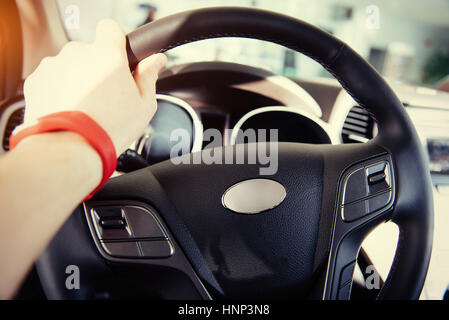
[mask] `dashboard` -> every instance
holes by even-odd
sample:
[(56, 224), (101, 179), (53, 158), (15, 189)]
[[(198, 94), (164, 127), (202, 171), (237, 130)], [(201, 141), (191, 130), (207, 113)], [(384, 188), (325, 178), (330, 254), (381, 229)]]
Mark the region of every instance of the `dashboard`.
[(172, 137), (174, 132), (181, 130), (185, 133), (188, 138), (187, 148), (176, 156), (181, 156), (187, 153), (201, 151), (203, 131), (202, 123), (194, 109), (186, 102), (173, 96), (158, 94), (156, 98), (158, 107), (156, 112), (144, 135), (138, 140), (135, 147), (135, 151), (140, 155), (151, 165), (169, 159), (171, 155), (171, 150), (174, 146), (176, 142)]
[[(170, 149), (178, 142), (177, 138), (180, 128), (191, 138), (189, 149), (183, 148), (183, 152), (175, 155), (180, 156), (186, 153), (196, 152), (209, 146), (226, 146), (243, 142), (257, 142), (259, 130), (278, 130), (278, 140), (284, 142), (297, 142), (318, 144), (339, 143), (338, 131), (332, 131), (331, 127), (322, 119), (321, 107), (309, 93), (292, 80), (272, 74), (268, 71), (232, 63), (218, 62), (205, 62), (172, 67), (161, 74), (158, 83), (158, 111), (148, 127), (148, 131), (131, 149), (151, 164), (171, 158)], [(256, 141), (251, 141), (241, 139), (249, 128), (256, 132)], [(210, 129), (218, 133), (222, 140), (212, 143), (208, 139)]]
[[(267, 71), (238, 64), (222, 62), (203, 62), (172, 67), (161, 74), (158, 84), (158, 110), (147, 131), (131, 149), (145, 158), (149, 165), (171, 158), (170, 150), (178, 141), (173, 133), (181, 128), (189, 138), (189, 147), (177, 156), (204, 149), (209, 141), (204, 141), (204, 133), (210, 130), (218, 130), (223, 138), (214, 146), (226, 146), (242, 142), (241, 137), (246, 130), (278, 129), (278, 141), (321, 144), (364, 143), (377, 136), (377, 125), (374, 119), (347, 94), (336, 81), (331, 79), (297, 80), (277, 76)], [(417, 129), (423, 145), (429, 155), (429, 166), (436, 186), (443, 190), (449, 182), (449, 94), (425, 88), (414, 87), (392, 82), (392, 89), (398, 94)]]
[[(219, 62), (202, 62), (171, 67), (162, 73), (157, 84), (158, 110), (142, 136), (118, 160), (117, 174), (129, 172), (167, 160), (174, 156), (200, 151), (211, 144), (206, 133), (210, 130), (220, 133), (221, 141), (215, 141), (214, 146), (226, 146), (247, 141), (241, 135), (248, 130), (278, 129), (278, 141), (323, 144), (365, 143), (377, 135), (377, 126), (374, 119), (347, 94), (336, 81), (329, 79), (291, 79), (275, 75), (268, 71), (233, 63)], [(430, 269), (422, 295), (422, 299), (441, 299), (449, 283), (449, 258), (449, 171), (449, 94), (425, 88), (414, 87), (396, 83), (390, 83), (415, 125), (428, 156), (432, 179), (434, 183), (435, 219), (435, 240)], [(385, 280), (392, 262), (399, 232), (393, 224), (388, 223), (374, 231), (362, 245)], [(0, 154), (9, 150), (9, 136), (15, 127), (23, 121), (24, 105), (23, 96), (0, 105), (0, 132), (2, 143)], [(175, 154), (171, 152), (181, 136), (186, 137), (188, 143)], [(357, 270), (356, 277), (361, 277), (361, 270)]]

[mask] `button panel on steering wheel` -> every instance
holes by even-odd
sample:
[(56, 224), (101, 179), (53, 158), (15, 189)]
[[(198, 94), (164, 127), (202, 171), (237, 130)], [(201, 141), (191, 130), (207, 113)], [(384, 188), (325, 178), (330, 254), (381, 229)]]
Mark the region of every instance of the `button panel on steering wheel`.
[(343, 181), (342, 197), (340, 204), (341, 218), (346, 222), (352, 222), (380, 210), (388, 206), (392, 199), (392, 191), (391, 166), (387, 160), (383, 160), (376, 163), (363, 166), (354, 170), (350, 170), (346, 175)]
[(111, 257), (126, 258), (167, 258), (173, 255), (174, 251), (173, 246), (169, 240), (166, 232), (156, 217), (154, 212), (145, 207), (134, 205), (94, 205), (90, 209), (91, 220), (100, 244), (104, 251)]
[(371, 228), (370, 223), (378, 218), (386, 221), (389, 217), (381, 217), (391, 211), (395, 198), (395, 182), (391, 158), (389, 154), (361, 162), (347, 168), (340, 179), (337, 213), (335, 219), (333, 233), (333, 243), (326, 284), (327, 288), (325, 298), (331, 299), (346, 300), (350, 298), (352, 283), (352, 277), (363, 235)]

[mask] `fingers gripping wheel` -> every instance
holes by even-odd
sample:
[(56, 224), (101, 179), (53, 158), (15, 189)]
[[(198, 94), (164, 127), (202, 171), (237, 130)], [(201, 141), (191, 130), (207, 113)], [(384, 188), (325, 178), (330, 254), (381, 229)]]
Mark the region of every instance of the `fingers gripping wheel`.
[[(391, 299), (416, 299), (420, 295), (430, 259), (433, 231), (433, 214), (430, 175), (419, 139), (402, 105), (390, 88), (371, 66), (345, 44), (332, 36), (304, 22), (271, 12), (245, 8), (205, 8), (186, 12), (161, 19), (140, 28), (128, 35), (127, 49), (131, 70), (146, 56), (197, 40), (221, 37), (243, 37), (271, 41), (305, 54), (318, 62), (336, 77), (347, 92), (375, 118), (379, 128), (378, 137), (366, 144), (337, 146), (321, 145), (279, 144), (279, 171), (270, 178), (285, 187), (287, 196), (280, 205), (266, 212), (254, 215), (237, 215), (223, 207), (221, 201), (224, 191), (242, 181), (258, 178), (260, 164), (231, 166), (217, 165), (175, 165), (169, 161), (136, 172), (111, 179), (92, 201), (117, 201), (114, 205), (124, 210), (110, 221), (105, 221), (88, 210), (87, 218), (99, 250), (109, 260), (119, 263), (121, 259), (103, 244), (116, 242), (104, 237), (115, 237), (120, 228), (121, 243), (147, 242), (149, 238), (136, 238), (133, 222), (129, 216), (127, 199), (139, 199), (138, 206), (158, 214), (157, 219), (173, 248), (173, 255), (164, 261), (169, 261), (182, 253), (191, 273), (197, 276), (196, 288), (204, 286), (212, 297), (227, 298), (271, 297), (345, 299), (349, 298), (354, 264), (362, 239), (379, 223), (390, 220), (400, 227), (400, 239), (393, 266), (378, 298)], [(73, 253), (68, 250), (64, 251), (64, 257), (55, 250), (55, 242), (43, 258), (57, 255), (62, 259)], [(138, 263), (148, 259), (142, 259), (142, 246), (126, 263)], [(103, 225), (108, 231), (99, 231), (95, 223)], [(48, 273), (42, 280), (52, 282)], [(58, 234), (59, 244), (66, 235)], [(57, 291), (63, 297), (67, 289)], [(93, 202), (85, 205), (95, 210)], [(46, 266), (55, 261), (46, 259)], [(168, 241), (162, 237), (154, 241)], [(110, 225), (118, 226), (109, 230)]]

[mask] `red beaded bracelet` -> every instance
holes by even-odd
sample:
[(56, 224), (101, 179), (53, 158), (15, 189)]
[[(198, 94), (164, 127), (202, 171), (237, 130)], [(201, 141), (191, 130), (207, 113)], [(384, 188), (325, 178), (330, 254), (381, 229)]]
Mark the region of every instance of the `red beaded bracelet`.
[(98, 186), (84, 201), (89, 199), (104, 186), (117, 167), (117, 157), (114, 145), (108, 134), (101, 126), (85, 113), (77, 111), (66, 111), (47, 115), (38, 119), (37, 123), (28, 126), (26, 125), (18, 127), (13, 133), (10, 138), (10, 147), (11, 151), (15, 147), (24, 139), (29, 136), (44, 133), (59, 131), (69, 131), (74, 132), (84, 137), (87, 141), (98, 153), (103, 163), (103, 176), (102, 180)]

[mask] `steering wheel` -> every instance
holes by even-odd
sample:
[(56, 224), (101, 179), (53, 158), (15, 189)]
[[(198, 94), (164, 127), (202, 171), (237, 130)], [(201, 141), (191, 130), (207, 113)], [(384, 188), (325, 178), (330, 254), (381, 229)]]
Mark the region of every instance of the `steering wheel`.
[[(278, 143), (278, 170), (274, 175), (262, 177), (258, 174), (262, 163), (230, 165), (213, 164), (177, 165), (168, 161), (112, 179), (92, 200), (83, 204), (76, 210), (39, 259), (36, 266), (48, 299), (73, 299), (107, 297), (139, 297), (150, 294), (167, 299), (282, 298), (349, 299), (353, 272), (361, 242), (379, 224), (391, 220), (399, 226), (400, 234), (393, 264), (378, 299), (418, 299), (423, 286), (431, 254), (433, 231), (433, 206), (430, 177), (424, 153), (415, 130), (401, 103), (383, 79), (367, 62), (344, 43), (307, 23), (276, 13), (254, 9), (225, 7), (195, 10), (172, 15), (141, 27), (128, 35), (128, 53), (131, 70), (146, 56), (198, 40), (222, 37), (240, 37), (271, 41), (302, 53), (317, 61), (337, 79), (348, 93), (377, 120), (379, 135), (368, 143), (343, 145), (311, 145), (296, 143)], [(268, 182), (277, 192), (283, 188), (285, 199), (269, 210), (253, 212), (236, 210), (222, 202), (228, 191), (238, 185), (248, 185), (233, 193), (243, 192), (247, 202), (256, 206), (266, 197), (272, 197), (265, 186)], [(76, 265), (80, 273), (80, 290), (67, 290), (68, 265)], [(237, 145), (213, 150), (222, 152), (235, 151)], [(246, 156), (253, 151), (248, 143), (243, 149)], [(195, 158), (194, 154), (183, 159)]]

